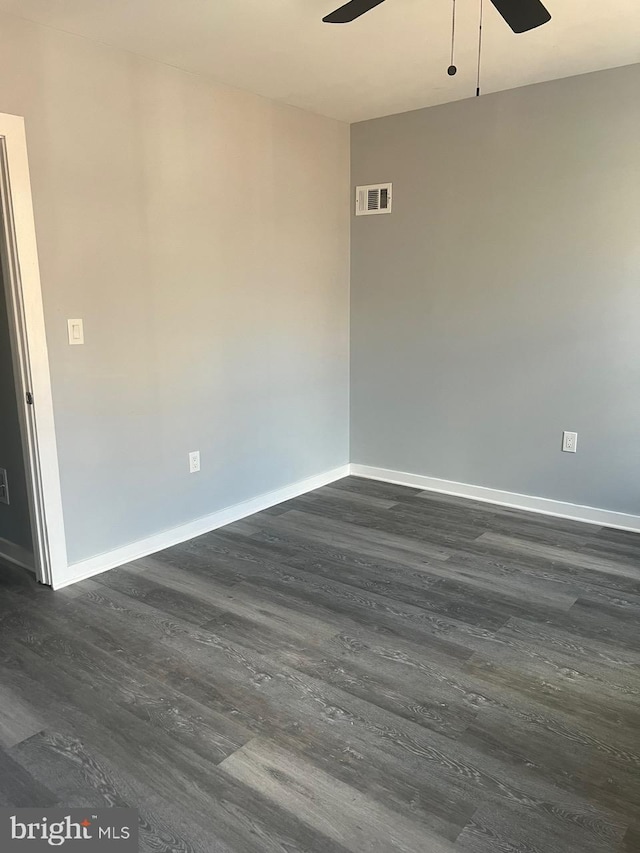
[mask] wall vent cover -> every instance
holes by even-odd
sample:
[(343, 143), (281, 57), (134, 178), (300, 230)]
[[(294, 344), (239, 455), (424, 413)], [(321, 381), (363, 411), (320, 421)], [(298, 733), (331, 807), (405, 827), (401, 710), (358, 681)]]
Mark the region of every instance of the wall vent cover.
[(391, 212), (392, 206), (392, 183), (384, 183), (382, 184), (362, 186), (356, 187), (356, 204), (355, 208), (356, 216), (380, 214), (386, 214)]

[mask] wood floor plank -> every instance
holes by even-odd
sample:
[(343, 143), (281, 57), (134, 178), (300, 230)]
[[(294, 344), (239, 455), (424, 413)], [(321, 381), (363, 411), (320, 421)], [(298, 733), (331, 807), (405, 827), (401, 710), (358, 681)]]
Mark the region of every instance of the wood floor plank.
[(437, 600), (432, 602), (428, 597), (415, 603), (400, 602), (379, 593), (354, 587), (350, 584), (316, 575), (313, 571), (288, 565), (282, 568), (274, 567), (267, 575), (252, 578), (264, 590), (284, 591), (304, 601), (324, 603), (329, 608), (354, 620), (369, 623), (373, 617), (379, 624), (386, 625), (391, 632), (416, 638), (431, 636), (452, 644), (458, 644), (461, 649), (461, 656), (466, 656), (465, 644), (491, 639), (496, 628), (485, 628), (476, 624), (476, 613), (471, 604), (469, 612), (463, 614), (452, 604), (450, 615), (442, 612), (443, 608)]
[(630, 826), (626, 833), (619, 849), (620, 853), (637, 853), (640, 849), (640, 822), (639, 824)]
[(569, 721), (551, 713), (541, 714), (535, 711), (525, 712), (493, 707), (489, 709), (480, 709), (476, 718), (461, 736), (461, 741), (491, 755), (499, 755), (504, 762), (516, 767), (526, 767), (532, 772), (553, 780), (557, 787), (585, 795), (589, 800), (596, 801), (612, 813), (620, 815), (620, 823), (624, 825), (624, 815), (632, 811), (640, 800), (640, 755), (631, 746), (619, 745), (613, 729), (593, 734), (578, 721)]
[(44, 724), (41, 718), (35, 714), (30, 706), (22, 701), (18, 695), (6, 685), (0, 684), (0, 747), (7, 749), (30, 737), (43, 729)]
[[(395, 718), (393, 723), (386, 711), (343, 693), (322, 682), (274, 665), (246, 651), (221, 644), (219, 638), (177, 633), (161, 633), (158, 627), (158, 641), (176, 648), (192, 660), (202, 661), (205, 647), (207, 660), (213, 655), (216, 669), (232, 667), (233, 674), (230, 680), (243, 684), (267, 697), (270, 705), (288, 709), (288, 714), (309, 724), (324, 721), (324, 725), (346, 724), (350, 740), (358, 735), (358, 749), (366, 755), (368, 742), (372, 737), (377, 746), (396, 755), (402, 755), (408, 764), (414, 762), (417, 756), (432, 763), (431, 773), (437, 773), (452, 797), (469, 796), (466, 779), (483, 780), (481, 799), (495, 800), (503, 790), (540, 808), (543, 801), (553, 801), (553, 790), (542, 787), (539, 791), (531, 778), (524, 784), (529, 793), (519, 792), (519, 786), (525, 781), (513, 777), (509, 783), (505, 777), (497, 788), (495, 770), (488, 761), (484, 770), (466, 764), (460, 759), (452, 761), (445, 755), (457, 752), (452, 741), (431, 733), (428, 739), (411, 723)], [(577, 799), (572, 804), (562, 792), (558, 792), (562, 800), (555, 808), (555, 815), (568, 814), (570, 821), (591, 810)]]
[(570, 566), (606, 575), (620, 576), (638, 582), (638, 564), (628, 564), (624, 561), (587, 553), (583, 550), (569, 549), (557, 546), (534, 542), (518, 537), (486, 532), (479, 537), (478, 544), (482, 545), (486, 544), (512, 551), (518, 554), (529, 555), (547, 562)]
[(134, 808), (138, 809), (139, 850), (144, 851), (170, 851), (174, 853), (207, 853), (211, 848), (211, 839), (191, 824), (187, 824), (168, 802), (152, 802), (136, 785), (134, 780), (126, 778), (101, 757), (90, 753), (82, 742), (75, 737), (52, 731), (45, 731), (20, 744), (13, 752), (18, 761), (42, 782), (54, 787), (59, 792), (60, 800), (67, 808), (103, 808), (108, 807)]
[[(402, 537), (406, 543), (419, 542), (427, 553), (437, 546), (445, 548), (455, 548), (461, 541), (472, 541), (482, 534), (485, 528), (467, 520), (447, 521), (422, 514), (414, 515), (406, 511), (388, 511), (392, 508), (367, 505), (338, 503), (335, 499), (316, 496), (303, 496), (290, 502), (291, 511), (320, 517), (325, 524), (332, 521), (338, 524), (347, 524), (368, 532), (370, 536), (390, 535)], [(291, 513), (280, 519), (285, 522), (291, 519)]]
[[(148, 677), (138, 668), (130, 665), (123, 658), (120, 645), (108, 645), (106, 632), (100, 635), (101, 645), (97, 646), (86, 639), (100, 620), (106, 599), (112, 604), (121, 604), (99, 593), (90, 592), (86, 596), (86, 619), (82, 619), (83, 598), (76, 599), (69, 611), (69, 617), (75, 617), (73, 630), (63, 627), (53, 632), (51, 620), (45, 615), (33, 618), (31, 632), (27, 637), (14, 639), (11, 644), (14, 661), (25, 660), (20, 654), (21, 647), (36, 653), (45, 666), (48, 662), (58, 677), (67, 676), (69, 695), (75, 696), (75, 702), (88, 713), (92, 713), (100, 701), (104, 702), (103, 713), (125, 711), (124, 720), (132, 726), (135, 718), (148, 724), (148, 728), (169, 736), (216, 764), (252, 736), (239, 721), (220, 714), (204, 705), (195, 702), (156, 678)], [(121, 628), (114, 633), (125, 642), (135, 639), (135, 632), (127, 630), (126, 618), (135, 612), (135, 601), (130, 609), (120, 608), (125, 615)], [(152, 623), (160, 634), (166, 630), (160, 619)], [(140, 653), (144, 654), (145, 645), (140, 644)], [(175, 625), (173, 630), (180, 631), (181, 625)]]
[(268, 540), (284, 544), (309, 543), (318, 543), (349, 552), (373, 556), (378, 558), (387, 556), (395, 560), (404, 560), (419, 564), (427, 558), (445, 560), (450, 556), (451, 550), (441, 545), (415, 541), (397, 533), (378, 530), (364, 529), (357, 525), (325, 518), (313, 517), (313, 514), (293, 510), (275, 518), (245, 519), (245, 527), (254, 530)]
[(165, 569), (148, 561), (144, 577), (164, 579), (164, 587), (198, 597), (200, 601), (209, 603), (216, 609), (212, 611), (212, 617), (217, 618), (227, 613), (256, 622), (275, 631), (294, 637), (300, 642), (309, 641), (315, 637), (319, 638), (331, 636), (335, 633), (335, 628), (321, 620), (283, 607), (266, 599), (262, 599), (257, 603), (246, 595), (238, 595), (235, 587), (229, 590), (222, 586), (212, 577), (202, 577), (191, 572), (176, 572), (167, 578)]
[(15, 568), (0, 572), (0, 805), (130, 805), (140, 809), (140, 850), (188, 853), (358, 853), (399, 850), (423, 853), (640, 853), (640, 537), (634, 534), (349, 476), (336, 483), (55, 594)]
[(478, 594), (475, 598), (466, 594), (458, 594), (454, 589), (442, 590), (443, 579), (425, 572), (417, 573), (411, 578), (407, 578), (406, 572), (399, 571), (394, 575), (393, 570), (372, 577), (372, 573), (357, 567), (350, 567), (347, 563), (324, 559), (311, 561), (306, 557), (288, 561), (289, 566), (338, 583), (348, 585), (402, 604), (418, 607), (490, 630), (496, 630), (505, 624), (517, 608), (515, 604), (510, 607), (491, 597)]
[(604, 529), (597, 525), (550, 515), (534, 513), (523, 509), (432, 491), (420, 491), (416, 496), (417, 501), (411, 500), (412, 496), (400, 498), (401, 503), (408, 502), (417, 506), (424, 504), (436, 509), (467, 513), (473, 516), (482, 515), (487, 519), (487, 528), (494, 519), (503, 519), (530, 529), (547, 529), (553, 531), (573, 533), (579, 536), (598, 537)]
[[(272, 655), (287, 665), (299, 671), (428, 729), (454, 737), (466, 730), (473, 721), (477, 710), (472, 703), (478, 694), (464, 693), (460, 683), (456, 682), (457, 691), (451, 688), (451, 677), (420, 666), (420, 678), (416, 679), (416, 672), (405, 666), (405, 673), (398, 672), (397, 660), (365, 652), (362, 642), (342, 634), (329, 643), (321, 643), (318, 647), (295, 651), (281, 650)], [(339, 653), (346, 648), (357, 646), (357, 654), (347, 657)]]
[(404, 500), (395, 504), (391, 513), (410, 518), (422, 519), (430, 526), (438, 525), (445, 529), (455, 527), (468, 528), (494, 534), (500, 534), (540, 544), (552, 545), (575, 549), (583, 548), (600, 529), (596, 526), (563, 520), (500, 506), (430, 493), (428, 497), (423, 493), (420, 500)]
[(9, 751), (0, 748), (0, 795), (6, 804), (17, 808), (38, 807), (46, 808), (58, 805), (58, 794), (44, 786), (13, 758)]
[(442, 839), (427, 836), (423, 828), (391, 812), (384, 807), (298, 757), (267, 740), (257, 739), (251, 741), (223, 762), (220, 768), (240, 781), (254, 788), (275, 804), (296, 814), (306, 823), (340, 844), (353, 853), (360, 853), (365, 850), (371, 853), (422, 853), (426, 848), (432, 853), (452, 853), (454, 847)]
[(420, 495), (422, 491), (421, 489), (359, 477), (351, 476), (342, 479), (332, 484), (333, 488), (386, 499), (391, 499), (397, 501), (406, 498), (411, 498)]
[[(117, 765), (116, 791), (125, 787), (133, 792), (132, 801), (145, 813), (174, 815), (171, 822), (181, 838), (199, 837), (206, 840), (206, 844), (194, 845), (198, 850), (237, 851), (244, 853), (279, 852), (283, 849), (307, 849), (316, 853), (343, 853), (342, 848), (317, 835), (300, 821), (258, 795), (249, 788), (221, 773), (208, 757), (194, 751), (187, 745), (129, 716), (107, 701), (104, 695), (92, 699), (87, 688), (74, 686), (73, 676), (58, 672), (53, 691), (66, 706), (52, 711), (55, 724), (64, 736), (88, 745), (102, 765)], [(46, 680), (46, 663), (30, 648), (25, 647), (20, 658), (19, 678), (28, 692), (30, 683)]]
[(373, 624), (393, 634), (415, 637), (448, 650), (459, 657), (468, 658), (473, 651), (463, 645), (469, 637), (490, 638), (494, 632), (460, 621), (449, 620), (439, 615), (437, 603), (433, 605), (435, 612), (426, 612), (414, 604), (404, 604), (386, 596), (354, 588), (339, 581), (324, 580), (312, 572), (297, 568), (291, 561), (285, 565), (270, 564), (257, 569), (250, 563), (243, 568), (245, 580), (238, 574), (238, 587), (242, 586), (243, 596), (253, 600), (251, 609), (226, 598), (226, 593), (212, 594), (215, 587), (215, 569), (206, 574), (192, 569), (189, 558), (185, 557), (185, 568), (172, 571), (171, 576), (166, 576), (163, 567), (146, 559), (144, 570), (146, 577), (165, 577), (164, 583), (171, 588), (191, 592), (213, 600), (218, 611), (224, 605), (253, 621), (265, 621), (271, 611), (278, 618), (270, 619), (272, 629), (295, 631), (297, 621), (304, 619), (299, 626), (307, 639), (327, 633), (327, 626), (332, 626), (329, 635), (353, 624)]
[[(313, 502), (317, 499), (329, 499), (333, 501), (335, 505), (340, 506), (350, 505), (370, 507), (381, 509), (389, 509), (395, 506), (397, 502), (395, 498), (383, 498), (357, 491), (341, 489), (334, 486), (326, 486), (315, 490), (315, 492), (300, 496), (304, 501), (307, 500)], [(282, 505), (285, 509), (289, 506), (288, 502)]]
[(470, 823), (457, 839), (456, 848), (463, 853), (494, 853), (498, 851), (509, 851), (513, 853), (565, 853), (569, 851), (592, 853), (607, 853), (617, 848), (622, 839), (623, 827), (614, 824), (602, 825), (585, 816), (574, 817), (565, 823), (554, 821), (541, 821), (531, 813), (526, 804), (511, 801), (500, 810), (481, 808), (475, 813)]
[(123, 567), (104, 573), (97, 578), (99, 584), (150, 606), (169, 617), (173, 617), (196, 625), (200, 625), (218, 616), (223, 615), (224, 611), (218, 608), (209, 600), (202, 601), (198, 594), (168, 588), (165, 584), (154, 581), (149, 573), (143, 573), (138, 569)]

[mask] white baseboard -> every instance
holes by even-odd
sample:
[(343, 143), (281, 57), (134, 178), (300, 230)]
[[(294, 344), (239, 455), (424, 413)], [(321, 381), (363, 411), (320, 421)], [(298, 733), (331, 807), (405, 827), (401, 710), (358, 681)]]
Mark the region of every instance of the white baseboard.
[[(214, 530), (340, 479), (350, 474), (357, 476), (456, 496), (586, 523), (640, 533), (640, 516), (525, 495), (420, 475), (351, 463), (270, 492), (114, 550), (71, 565), (64, 576), (55, 578), (53, 588), (59, 589)], [(24, 565), (15, 551), (6, 555), (13, 562)], [(5, 540), (0, 540), (0, 553), (5, 557)]]
[(640, 533), (640, 516), (521, 494), (414, 474), (352, 463), (349, 468), (352, 475), (476, 500), (587, 523)]
[(345, 465), (261, 495), (174, 528), (162, 532), (103, 554), (69, 565), (66, 576), (54, 578), (53, 588), (58, 589), (91, 577), (108, 570), (154, 553), (216, 529), (345, 477), (350, 473), (350, 465)]
[(0, 558), (33, 572), (35, 572), (34, 559), (33, 553), (12, 542), (0, 537)]

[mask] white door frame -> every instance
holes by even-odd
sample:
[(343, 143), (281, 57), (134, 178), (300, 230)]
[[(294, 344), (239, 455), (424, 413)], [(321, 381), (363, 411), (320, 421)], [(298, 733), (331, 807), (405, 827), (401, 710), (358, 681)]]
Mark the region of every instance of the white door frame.
[(67, 570), (67, 555), (48, 355), (30, 182), (24, 121), (22, 117), (0, 113), (0, 229), (0, 236), (7, 250), (3, 255), (3, 264), (20, 419), (30, 504), (36, 574), (41, 583), (51, 585)]

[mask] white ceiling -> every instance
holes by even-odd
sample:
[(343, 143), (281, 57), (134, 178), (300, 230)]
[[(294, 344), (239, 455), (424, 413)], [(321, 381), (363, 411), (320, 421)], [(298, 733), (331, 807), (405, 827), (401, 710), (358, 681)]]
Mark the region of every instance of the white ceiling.
[[(355, 22), (345, 25), (322, 24), (321, 17), (341, 4), (341, 0), (0, 0), (0, 10), (141, 54), (234, 86), (345, 121), (357, 121), (473, 96), (475, 89), (479, 0), (457, 0), (457, 77), (448, 77), (452, 0), (388, 0)], [(482, 86), (484, 93), (640, 61), (640, 0), (544, 0), (554, 18), (542, 28), (515, 36), (487, 0), (485, 10)]]

